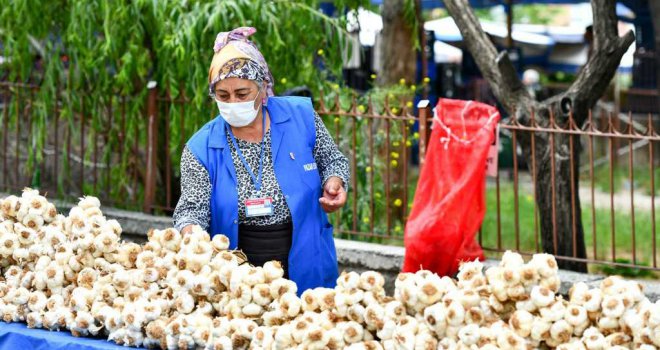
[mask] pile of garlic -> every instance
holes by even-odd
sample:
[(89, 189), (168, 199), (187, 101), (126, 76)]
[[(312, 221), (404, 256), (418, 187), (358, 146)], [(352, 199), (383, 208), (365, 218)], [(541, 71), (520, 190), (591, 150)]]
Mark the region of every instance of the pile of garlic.
[(152, 230), (145, 245), (121, 241), (121, 228), (118, 223), (103, 216), (98, 199), (86, 196), (65, 216), (57, 214), (55, 207), (36, 191), (27, 188), (20, 197), (10, 196), (0, 202), (0, 264), (4, 278), (0, 283), (0, 316), (4, 322), (26, 322), (29, 327), (71, 331), (72, 335), (104, 337), (122, 345), (174, 349), (503, 349), (553, 348), (564, 349), (652, 349), (660, 345), (660, 302), (652, 303), (644, 296), (639, 285), (614, 276), (604, 280), (599, 288), (590, 288), (582, 282), (574, 285), (567, 300), (557, 294), (560, 282), (554, 257), (538, 253), (526, 264), (519, 254), (508, 252), (503, 255), (500, 265), (486, 270), (479, 261), (462, 263), (457, 281), (425, 271), (400, 274), (396, 280), (394, 296), (386, 296), (383, 276), (376, 272), (343, 272), (334, 288), (317, 288), (304, 291), (299, 298), (296, 283), (284, 278), (280, 263), (270, 261), (261, 268), (246, 264), (242, 255), (230, 250), (227, 237), (218, 234), (212, 238), (198, 227), (184, 237), (176, 229)]

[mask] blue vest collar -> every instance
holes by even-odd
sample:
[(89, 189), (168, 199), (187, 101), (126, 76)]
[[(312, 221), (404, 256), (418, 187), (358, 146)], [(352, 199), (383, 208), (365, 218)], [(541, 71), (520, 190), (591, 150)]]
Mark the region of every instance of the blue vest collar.
[(227, 145), (225, 122), (223, 118), (219, 114), (215, 119), (211, 126), (211, 129), (209, 133), (208, 147), (213, 148), (217, 148), (224, 149)]

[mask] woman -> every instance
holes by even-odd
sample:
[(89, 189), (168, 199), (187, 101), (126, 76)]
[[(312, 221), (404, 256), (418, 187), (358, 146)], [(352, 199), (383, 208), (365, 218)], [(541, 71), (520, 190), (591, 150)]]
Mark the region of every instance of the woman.
[(200, 129), (188, 142), (182, 154), (181, 165), (181, 196), (174, 213), (175, 227), (185, 234), (191, 230), (193, 225), (199, 225), (212, 235), (223, 234), (230, 238), (230, 248), (243, 250), (252, 264), (259, 265), (271, 260), (281, 261), (288, 277), (297, 283), (299, 293), (309, 288), (334, 286), (338, 273), (332, 229), (326, 214), (342, 207), (346, 201), (346, 186), (350, 176), (347, 160), (337, 148), (309, 99), (298, 97), (273, 97), (273, 78), (261, 53), (247, 37), (255, 32), (255, 28), (238, 28), (218, 35), (214, 47), (215, 53), (209, 71), (209, 92), (216, 101), (220, 115)]

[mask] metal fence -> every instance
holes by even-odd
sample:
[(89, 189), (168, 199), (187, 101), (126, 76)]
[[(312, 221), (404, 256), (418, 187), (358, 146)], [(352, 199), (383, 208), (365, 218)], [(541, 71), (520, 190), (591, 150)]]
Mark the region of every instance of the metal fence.
[[(56, 100), (50, 108), (36, 98), (39, 86), (33, 85), (0, 82), (0, 100), (2, 127), (0, 146), (2, 155), (0, 186), (4, 192), (17, 192), (26, 187), (38, 188), (49, 196), (70, 199), (80, 197), (85, 194), (97, 194), (106, 205), (136, 209), (135, 204), (141, 201), (145, 176), (145, 150), (141, 141), (145, 130), (144, 123), (128, 115), (126, 108), (128, 97), (109, 96), (103, 107), (90, 110), (89, 97), (74, 101)], [(46, 109), (47, 118), (39, 117), (34, 111), (38, 108)], [(68, 117), (62, 107), (64, 103), (71, 104)], [(144, 114), (142, 110), (132, 114)], [(114, 182), (117, 178), (121, 179), (120, 183)]]
[[(660, 120), (656, 115), (634, 116), (630, 113), (624, 118), (617, 114), (603, 111), (595, 115), (591, 113), (581, 127), (571, 117), (561, 124), (552, 118), (542, 126), (533, 121), (530, 125), (522, 125), (514, 120), (500, 124), (503, 135), (511, 139), (513, 163), (504, 185), (501, 178), (506, 172), (500, 172), (492, 187), (495, 193), (495, 208), (489, 208), (486, 220), (494, 220), (494, 226), (488, 230), (483, 227), (478, 240), (487, 251), (500, 252), (509, 249), (529, 254), (541, 251), (539, 210), (537, 204), (537, 186), (549, 186), (551, 190), (551, 224), (553, 244), (545, 250), (556, 253), (558, 241), (566, 239), (576, 242), (579, 222), (583, 223), (587, 257), (580, 258), (575, 248), (572, 254), (556, 256), (560, 260), (584, 262), (606, 266), (658, 270), (657, 251), (657, 232), (660, 216), (656, 214), (656, 198), (660, 193), (656, 185), (660, 180), (660, 136), (656, 130)], [(568, 154), (570, 185), (570, 210), (573, 214), (572, 226), (568, 232), (558, 230), (556, 212), (562, 200), (555, 195), (559, 174), (557, 167), (559, 153)], [(540, 157), (534, 146), (535, 140), (544, 136), (549, 140), (550, 168), (549, 183), (537, 183), (537, 177)], [(522, 157), (522, 150), (518, 150), (519, 139), (527, 137), (532, 146), (527, 157)], [(556, 141), (563, 135), (567, 145)], [(563, 147), (569, 152), (559, 152)]]
[(334, 215), (334, 225), (339, 236), (350, 239), (362, 239), (374, 242), (396, 244), (402, 244), (404, 227), (411, 207), (420, 167), (425, 155), (431, 109), (427, 101), (419, 102), (416, 116), (412, 104), (385, 97), (383, 104), (376, 104), (370, 100), (361, 105), (355, 98), (342, 104), (338, 96), (327, 102), (324, 96), (320, 96), (317, 112), (322, 117), (343, 153), (349, 158), (352, 177), (349, 186), (349, 196), (346, 206)]
[[(174, 98), (153, 88), (138, 97), (110, 97), (104, 107), (90, 110), (87, 101), (66, 101), (75, 105), (72, 115), (62, 116), (61, 102), (54, 105), (46, 120), (37, 120), (34, 116), (36, 86), (2, 82), (0, 86), (0, 113), (2, 128), (0, 135), (0, 190), (15, 192), (26, 186), (37, 186), (51, 197), (75, 198), (87, 193), (99, 196), (105, 204), (153, 213), (171, 214), (179, 195), (178, 160), (186, 140), (201, 126), (201, 122), (186, 120), (184, 111), (189, 100), (184, 96)], [(571, 186), (571, 210), (582, 218), (587, 246), (587, 258), (565, 255), (557, 258), (598, 264), (657, 270), (657, 245), (656, 184), (660, 181), (658, 119), (648, 115), (640, 119), (630, 115), (623, 119), (617, 114), (599, 114), (591, 116), (581, 128), (573, 122), (523, 125), (513, 122), (501, 122), (500, 175), (487, 183), (487, 213), (478, 238), (485, 250), (495, 255), (508, 249), (527, 254), (542, 251), (540, 214), (537, 203), (536, 178), (540, 157), (535, 150), (523, 157), (520, 139), (534, 140), (543, 137), (552, 140), (568, 137), (568, 144), (550, 142), (550, 149), (558, 151), (562, 148), (580, 149), (579, 158), (567, 160), (580, 175)], [(352, 174), (347, 205), (331, 217), (338, 237), (397, 245), (403, 244), (403, 233), (430, 133), (431, 109), (424, 100), (415, 109), (411, 104), (387, 98), (382, 102), (321, 96), (317, 100), (316, 108), (340, 148), (349, 159)], [(554, 240), (575, 239), (576, 230), (564, 231), (553, 229)], [(140, 98), (144, 101), (139, 110), (126, 111), (128, 98)], [(556, 186), (557, 170), (552, 167), (550, 181), (542, 186)], [(199, 119), (210, 120), (215, 112), (209, 103), (209, 114)], [(581, 213), (577, 209), (575, 198), (582, 202)], [(561, 200), (552, 196), (553, 208)], [(549, 246), (546, 250), (551, 252), (557, 247)], [(46, 133), (39, 142), (39, 132)]]

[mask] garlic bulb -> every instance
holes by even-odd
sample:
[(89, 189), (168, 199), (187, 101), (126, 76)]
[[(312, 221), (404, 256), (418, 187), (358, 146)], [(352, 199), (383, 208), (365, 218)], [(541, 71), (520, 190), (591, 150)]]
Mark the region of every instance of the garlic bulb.
[(106, 230), (107, 231), (102, 231), (99, 235), (95, 237), (93, 243), (96, 250), (103, 253), (111, 253), (117, 250), (118, 240), (119, 242), (119, 236), (112, 231)]
[(301, 299), (296, 296), (295, 294), (291, 293), (286, 293), (280, 297), (280, 308), (286, 317), (293, 318), (297, 316), (301, 312), (302, 308), (302, 303)]
[(213, 247), (216, 251), (220, 251), (227, 250), (229, 247), (229, 240), (226, 235), (222, 235), (218, 234), (220, 235), (214, 235), (211, 241), (211, 243)]
[(603, 335), (598, 329), (594, 327), (590, 327), (584, 331), (583, 335), (581, 339), (587, 349), (590, 350), (605, 349), (606, 345), (605, 337)]
[(316, 292), (318, 304), (321, 311), (334, 309), (336, 305), (335, 304), (335, 297), (336, 293), (334, 289), (326, 288), (317, 288)]
[(553, 302), (555, 297), (553, 293), (549, 289), (538, 286), (536, 286), (532, 289), (530, 297), (532, 301), (536, 306), (540, 308), (549, 306)]
[(458, 326), (462, 324), (465, 318), (465, 310), (462, 305), (458, 302), (452, 302), (447, 308), (447, 317), (446, 317), (448, 325), (453, 326)]
[(47, 303), (47, 298), (46, 296), (43, 292), (37, 291), (30, 293), (30, 295), (27, 303), (30, 310), (34, 312), (41, 312), (45, 310)]
[[(281, 263), (277, 261), (269, 261), (264, 264), (263, 269), (266, 281), (266, 282), (270, 282), (282, 278), (284, 274), (284, 271)], [(227, 242), (228, 245), (228, 239)]]
[(479, 342), (480, 338), (480, 327), (475, 324), (470, 324), (460, 329), (458, 335), (459, 338), (462, 343), (468, 346), (475, 345)]
[(623, 298), (619, 295), (605, 295), (602, 302), (601, 306), (603, 314), (607, 317), (613, 318), (617, 318), (622, 316), (625, 311), (625, 307), (624, 305)]
[(360, 283), (360, 275), (355, 272), (343, 272), (337, 280), (337, 285), (344, 290), (350, 291), (355, 289), (359, 287)]
[(518, 253), (511, 251), (506, 251), (502, 256), (501, 260), (499, 265), (502, 267), (515, 268), (519, 268), (523, 266), (524, 265), (524, 261), (521, 255)]
[(376, 272), (372, 271), (365, 271), (360, 276), (360, 288), (368, 291), (375, 290), (379, 290), (383, 288), (384, 284), (384, 279), (382, 275)]
[(359, 304), (354, 304), (348, 308), (346, 317), (348, 320), (358, 322), (356, 323), (364, 324), (365, 320), (364, 318), (366, 310), (366, 309), (363, 305)]
[(442, 287), (440, 284), (439, 280), (431, 279), (427, 280), (424, 280), (419, 287), (419, 293), (417, 293), (417, 300), (424, 304), (429, 305), (433, 304), (440, 300), (443, 296)]
[(100, 208), (101, 204), (100, 201), (97, 197), (89, 196), (85, 196), (81, 198), (80, 198), (77, 206), (84, 210), (92, 208)]
[(185, 292), (181, 292), (175, 300), (174, 304), (177, 311), (182, 314), (188, 314), (192, 312), (195, 306), (195, 301), (193, 297), (188, 293), (184, 291)]
[(540, 254), (535, 254), (532, 258), (529, 263), (530, 265), (535, 267), (539, 273), (540, 277), (550, 277), (555, 276), (558, 270), (558, 266), (554, 257), (549, 254), (542, 253)]
[(301, 298), (303, 309), (305, 311), (313, 311), (318, 310), (319, 306), (319, 299), (318, 301), (317, 293), (312, 289), (308, 289), (302, 293)]

